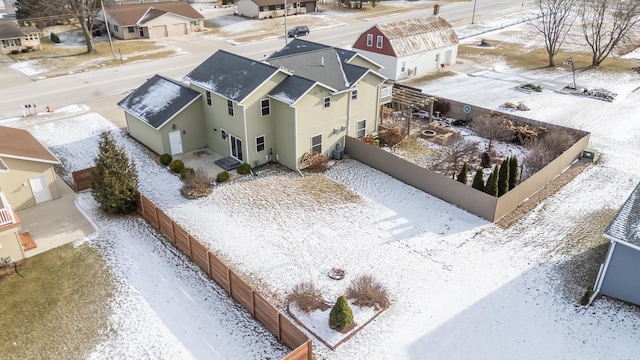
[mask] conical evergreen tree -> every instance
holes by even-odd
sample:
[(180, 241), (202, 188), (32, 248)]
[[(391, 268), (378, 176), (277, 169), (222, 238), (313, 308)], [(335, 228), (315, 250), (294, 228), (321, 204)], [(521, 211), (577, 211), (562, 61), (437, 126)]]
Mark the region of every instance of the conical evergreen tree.
[(458, 172), (457, 181), (458, 181), (466, 185), (467, 184), (468, 168), (468, 164), (465, 162), (462, 167), (459, 173)]
[(129, 160), (123, 147), (117, 145), (112, 135), (109, 131), (103, 131), (100, 136), (99, 147), (99, 154), (95, 160), (96, 168), (92, 176), (91, 187), (93, 196), (103, 210), (110, 213), (128, 213), (136, 210), (138, 177), (134, 163)]
[(346, 296), (340, 296), (337, 300), (336, 304), (333, 307), (329, 315), (329, 323), (332, 328), (336, 328), (340, 330), (352, 324), (353, 322), (353, 314), (348, 302)]
[(519, 177), (518, 162), (516, 156), (514, 156), (509, 158), (509, 190), (512, 190), (517, 184)]
[(509, 180), (509, 161), (508, 159), (504, 159), (501, 164), (500, 166), (498, 178), (498, 196), (501, 196), (505, 194), (509, 189), (508, 190)]
[(485, 192), (493, 196), (497, 196), (498, 194), (498, 178), (499, 168), (497, 164), (489, 177), (485, 186)]
[(484, 190), (485, 185), (483, 177), (484, 176), (482, 168), (479, 168), (476, 173), (473, 180), (472, 187), (477, 190), (481, 191), (485, 191)]

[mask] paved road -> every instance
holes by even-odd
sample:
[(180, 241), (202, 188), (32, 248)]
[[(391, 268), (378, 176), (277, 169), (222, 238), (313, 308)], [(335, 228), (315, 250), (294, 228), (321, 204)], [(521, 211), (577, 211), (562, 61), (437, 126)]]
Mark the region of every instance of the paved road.
[[(261, 59), (284, 45), (284, 38), (267, 39), (259, 42), (235, 46), (220, 40), (205, 40), (196, 35), (173, 40), (183, 48), (189, 51), (189, 55), (172, 57), (92, 71), (35, 81), (8, 68), (9, 62), (4, 58), (0, 58), (0, 80), (3, 94), (0, 98), (0, 119), (21, 116), (20, 104), (36, 103), (42, 111), (47, 104), (55, 108), (71, 104), (86, 104), (123, 127), (124, 116), (115, 104), (129, 92), (157, 73), (173, 78), (179, 79), (218, 49), (225, 49), (255, 59)], [(307, 39), (340, 47), (347, 47), (352, 45), (358, 34), (370, 27), (376, 22), (431, 15), (431, 10), (400, 14), (379, 19), (349, 21), (349, 25), (315, 31)], [(512, 8), (516, 12), (523, 4), (523, 0), (476, 0), (476, 19), (481, 15)], [(451, 21), (461, 20), (467, 18), (471, 21), (473, 2), (447, 4), (441, 8), (441, 15)]]

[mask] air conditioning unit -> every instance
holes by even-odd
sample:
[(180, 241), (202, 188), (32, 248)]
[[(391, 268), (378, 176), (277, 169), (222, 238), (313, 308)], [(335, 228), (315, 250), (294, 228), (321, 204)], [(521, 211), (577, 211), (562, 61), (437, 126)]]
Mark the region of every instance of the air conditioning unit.
[(594, 162), (598, 160), (599, 155), (600, 155), (598, 151), (594, 149), (589, 148), (585, 148), (582, 152), (581, 157), (582, 159), (589, 160)]

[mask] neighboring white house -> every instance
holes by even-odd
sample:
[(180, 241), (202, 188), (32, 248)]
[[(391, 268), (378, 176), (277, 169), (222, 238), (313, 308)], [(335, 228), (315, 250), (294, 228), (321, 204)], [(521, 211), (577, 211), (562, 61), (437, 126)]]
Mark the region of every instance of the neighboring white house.
[(445, 66), (456, 63), (458, 45), (459, 41), (454, 29), (446, 20), (438, 16), (427, 16), (378, 24), (362, 33), (354, 44), (353, 49), (368, 58), (383, 66), (381, 74), (395, 81), (422, 76), (436, 72)]
[(605, 295), (635, 304), (640, 306), (640, 282), (638, 278), (640, 271), (640, 184), (638, 184), (605, 231), (604, 236), (611, 240), (607, 255), (598, 275), (592, 300), (599, 294)]
[[(167, 2), (115, 5), (105, 8), (107, 19), (112, 36), (125, 40), (132, 39), (152, 39), (190, 34), (190, 33), (204, 30), (204, 17), (189, 4), (183, 1)], [(105, 20), (100, 13), (97, 20)]]
[(9, 18), (15, 18), (16, 14), (16, 10), (17, 0), (3, 0), (5, 11), (8, 16), (5, 17)]
[[(280, 0), (237, 0), (237, 14), (245, 17), (263, 19), (284, 16), (284, 10), (285, 2)], [(290, 1), (286, 2), (287, 11), (287, 15), (303, 14), (317, 11), (317, 5), (316, 0), (301, 0), (299, 1)]]

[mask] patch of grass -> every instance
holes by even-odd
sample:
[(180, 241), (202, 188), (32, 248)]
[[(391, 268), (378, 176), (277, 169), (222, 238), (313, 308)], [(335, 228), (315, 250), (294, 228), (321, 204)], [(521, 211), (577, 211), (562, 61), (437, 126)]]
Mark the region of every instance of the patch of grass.
[(400, 152), (401, 156), (412, 162), (421, 163), (427, 162), (428, 163), (435, 161), (441, 158), (442, 156), (438, 151), (424, 144), (415, 136), (410, 136), (396, 146), (396, 151)]
[(110, 310), (109, 305), (115, 286), (112, 278), (99, 251), (88, 244), (75, 247), (69, 244), (30, 258), (21, 271), (23, 278), (15, 273), (0, 280), (0, 327), (2, 331), (0, 338), (0, 347), (3, 359), (85, 358), (106, 334)]
[[(458, 57), (463, 58), (468, 58), (473, 60), (482, 62), (485, 66), (490, 66), (493, 61), (501, 60), (506, 61), (507, 65), (511, 67), (531, 70), (545, 68), (548, 64), (548, 56), (545, 48), (529, 48), (522, 44), (497, 41), (493, 39), (492, 43), (493, 47), (479, 47), (471, 45), (459, 45)], [(591, 54), (587, 52), (573, 52), (569, 53), (561, 52), (555, 56), (555, 62), (557, 67), (561, 67), (571, 71), (571, 66), (567, 64), (562, 64), (571, 56), (577, 70), (590, 68), (591, 60)], [(625, 72), (637, 65), (630, 59), (622, 59), (609, 57), (598, 67), (602, 70), (613, 72)]]
[(442, 78), (453, 76), (455, 75), (455, 73), (450, 71), (445, 71), (443, 72), (437, 72), (433, 73), (420, 77), (412, 78), (409, 80), (403, 82), (403, 84), (410, 85), (408, 86), (415, 85), (419, 85), (429, 81), (436, 80)]

